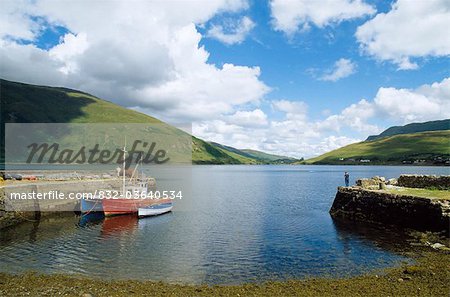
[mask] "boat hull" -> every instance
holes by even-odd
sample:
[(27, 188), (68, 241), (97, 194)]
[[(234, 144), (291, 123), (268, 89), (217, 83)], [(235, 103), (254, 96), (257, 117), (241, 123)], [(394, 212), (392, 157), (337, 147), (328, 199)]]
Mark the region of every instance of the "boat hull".
[(141, 218), (150, 216), (154, 216), (163, 214), (171, 211), (173, 207), (173, 203), (171, 202), (167, 202), (165, 203), (156, 204), (152, 205), (138, 208), (138, 217)]
[(120, 199), (107, 199), (103, 200), (103, 209), (105, 216), (110, 216), (128, 214), (136, 213), (137, 212), (139, 207), (143, 204), (142, 200), (130, 199), (124, 199), (118, 198)]
[(93, 212), (103, 212), (103, 205), (102, 200), (98, 199), (82, 199), (80, 205), (80, 209), (81, 213), (85, 214)]
[(149, 207), (153, 205), (156, 205), (170, 202), (170, 199), (155, 200), (149, 199), (129, 199), (119, 198), (117, 199), (107, 199), (103, 200), (103, 209), (105, 216), (109, 216), (129, 214), (133, 214), (138, 212), (139, 208), (144, 208)]

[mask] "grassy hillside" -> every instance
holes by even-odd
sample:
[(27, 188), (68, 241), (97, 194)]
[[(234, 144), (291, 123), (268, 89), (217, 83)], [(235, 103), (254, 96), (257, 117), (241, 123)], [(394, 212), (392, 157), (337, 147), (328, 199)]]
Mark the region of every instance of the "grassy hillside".
[(229, 152), (209, 143), (197, 138), (193, 137), (192, 159), (195, 164), (256, 164), (255, 160), (244, 158), (232, 152)]
[(247, 149), (238, 149), (220, 144), (212, 142), (210, 144), (222, 151), (223, 151), (244, 163), (255, 164), (289, 164), (299, 160), (296, 159), (283, 156), (270, 154), (255, 150)]
[(21, 123), (163, 123), (160, 121), (147, 115), (127, 109), (112, 103), (82, 92), (70, 89), (31, 85), (3, 80), (0, 80), (1, 98), (1, 122), (12, 123), (16, 122)]
[[(1, 128), (6, 123), (126, 123), (157, 123), (161, 125), (163, 132), (172, 135), (186, 133), (155, 118), (117, 105), (80, 91), (63, 88), (31, 85), (4, 80), (0, 80), (1, 116)], [(252, 164), (261, 163), (258, 158), (246, 157), (234, 152), (232, 148), (225, 149), (219, 145), (214, 145), (192, 136), (192, 162), (198, 164)]]
[(450, 119), (445, 119), (447, 120), (442, 120), (432, 121), (420, 123), (413, 123), (402, 126), (394, 126), (387, 129), (378, 135), (373, 135), (368, 137), (365, 141), (371, 141), (385, 137), (396, 135), (404, 134), (408, 134), (420, 132), (450, 130)]
[[(423, 132), (417, 133), (396, 135), (371, 141), (366, 141), (349, 145), (305, 161), (306, 164), (406, 164), (414, 163), (417, 164), (442, 164), (450, 158), (450, 130), (441, 131)], [(361, 162), (361, 160), (371, 160), (368, 162)]]
[(299, 160), (296, 160), (298, 159), (283, 156), (265, 153), (260, 151), (248, 149), (243, 149), (241, 151), (254, 158), (258, 159), (262, 161), (270, 162), (283, 163), (292, 163)]

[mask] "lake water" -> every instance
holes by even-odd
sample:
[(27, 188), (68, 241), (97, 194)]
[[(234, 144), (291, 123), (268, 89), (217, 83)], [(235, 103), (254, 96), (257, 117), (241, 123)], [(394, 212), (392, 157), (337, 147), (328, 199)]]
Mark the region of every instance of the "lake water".
[(402, 173), (450, 174), (449, 168), (439, 167), (336, 166), (193, 166), (192, 171), (192, 197), (189, 208), (175, 206), (173, 212), (162, 216), (138, 220), (132, 216), (120, 216), (87, 223), (72, 215), (24, 224), (12, 229), (0, 231), (0, 271), (16, 273), (31, 270), (47, 273), (73, 273), (103, 278), (164, 280), (168, 282), (185, 283), (229, 284), (246, 282), (298, 278), (307, 276), (356, 274), (409, 261), (398, 253), (398, 248), (407, 244), (405, 236), (400, 231), (386, 230), (360, 223), (336, 221), (331, 218), (328, 212), (331, 206), (338, 186), (344, 184), (343, 171), (349, 171), (352, 184), (356, 178), (375, 176), (397, 177)]

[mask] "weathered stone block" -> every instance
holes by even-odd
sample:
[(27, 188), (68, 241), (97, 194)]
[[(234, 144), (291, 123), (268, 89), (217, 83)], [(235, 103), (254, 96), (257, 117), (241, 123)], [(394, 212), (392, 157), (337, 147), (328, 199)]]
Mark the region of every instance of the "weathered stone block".
[(400, 176), (398, 179), (398, 186), (413, 188), (432, 188), (439, 189), (450, 190), (450, 175), (444, 175), (440, 176), (432, 175), (407, 175), (405, 174)]

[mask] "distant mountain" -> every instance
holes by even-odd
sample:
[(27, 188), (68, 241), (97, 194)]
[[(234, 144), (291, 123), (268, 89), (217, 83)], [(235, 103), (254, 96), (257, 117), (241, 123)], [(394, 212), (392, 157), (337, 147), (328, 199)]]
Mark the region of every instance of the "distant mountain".
[(338, 165), (350, 164), (354, 165), (359, 164), (364, 164), (369, 165), (374, 164), (406, 164), (429, 165), (450, 165), (450, 130), (444, 130), (442, 131), (432, 131), (407, 134), (400, 134), (352, 144), (332, 151), (311, 159), (306, 160), (303, 164), (333, 164)]
[(264, 162), (269, 162), (281, 164), (286, 164), (293, 163), (300, 160), (294, 158), (277, 155), (267, 153), (255, 150), (247, 149), (242, 149), (241, 151), (251, 156), (256, 159), (258, 159)]
[[(0, 79), (1, 118), (0, 133), (3, 133), (3, 123), (125, 123), (159, 123), (166, 134), (172, 135), (181, 134), (186, 135), (186, 133), (155, 118), (120, 106), (81, 91), (64, 88), (32, 85)], [(196, 164), (249, 164), (272, 163), (272, 161), (249, 154), (245, 155), (237, 149), (216, 144), (212, 144), (192, 136), (192, 161)], [(5, 145), (1, 142), (0, 146)]]
[(431, 121), (420, 123), (413, 123), (402, 126), (394, 126), (387, 129), (378, 135), (373, 135), (368, 137), (365, 141), (371, 141), (385, 137), (396, 135), (430, 131), (435, 131), (450, 130), (450, 119), (443, 120)]
[(243, 158), (243, 161), (252, 163), (261, 164), (289, 164), (298, 161), (297, 159), (278, 155), (270, 154), (255, 150), (247, 149), (237, 149), (233, 147), (228, 146), (212, 142), (210, 144), (220, 149), (225, 151), (229, 154), (238, 159)]

